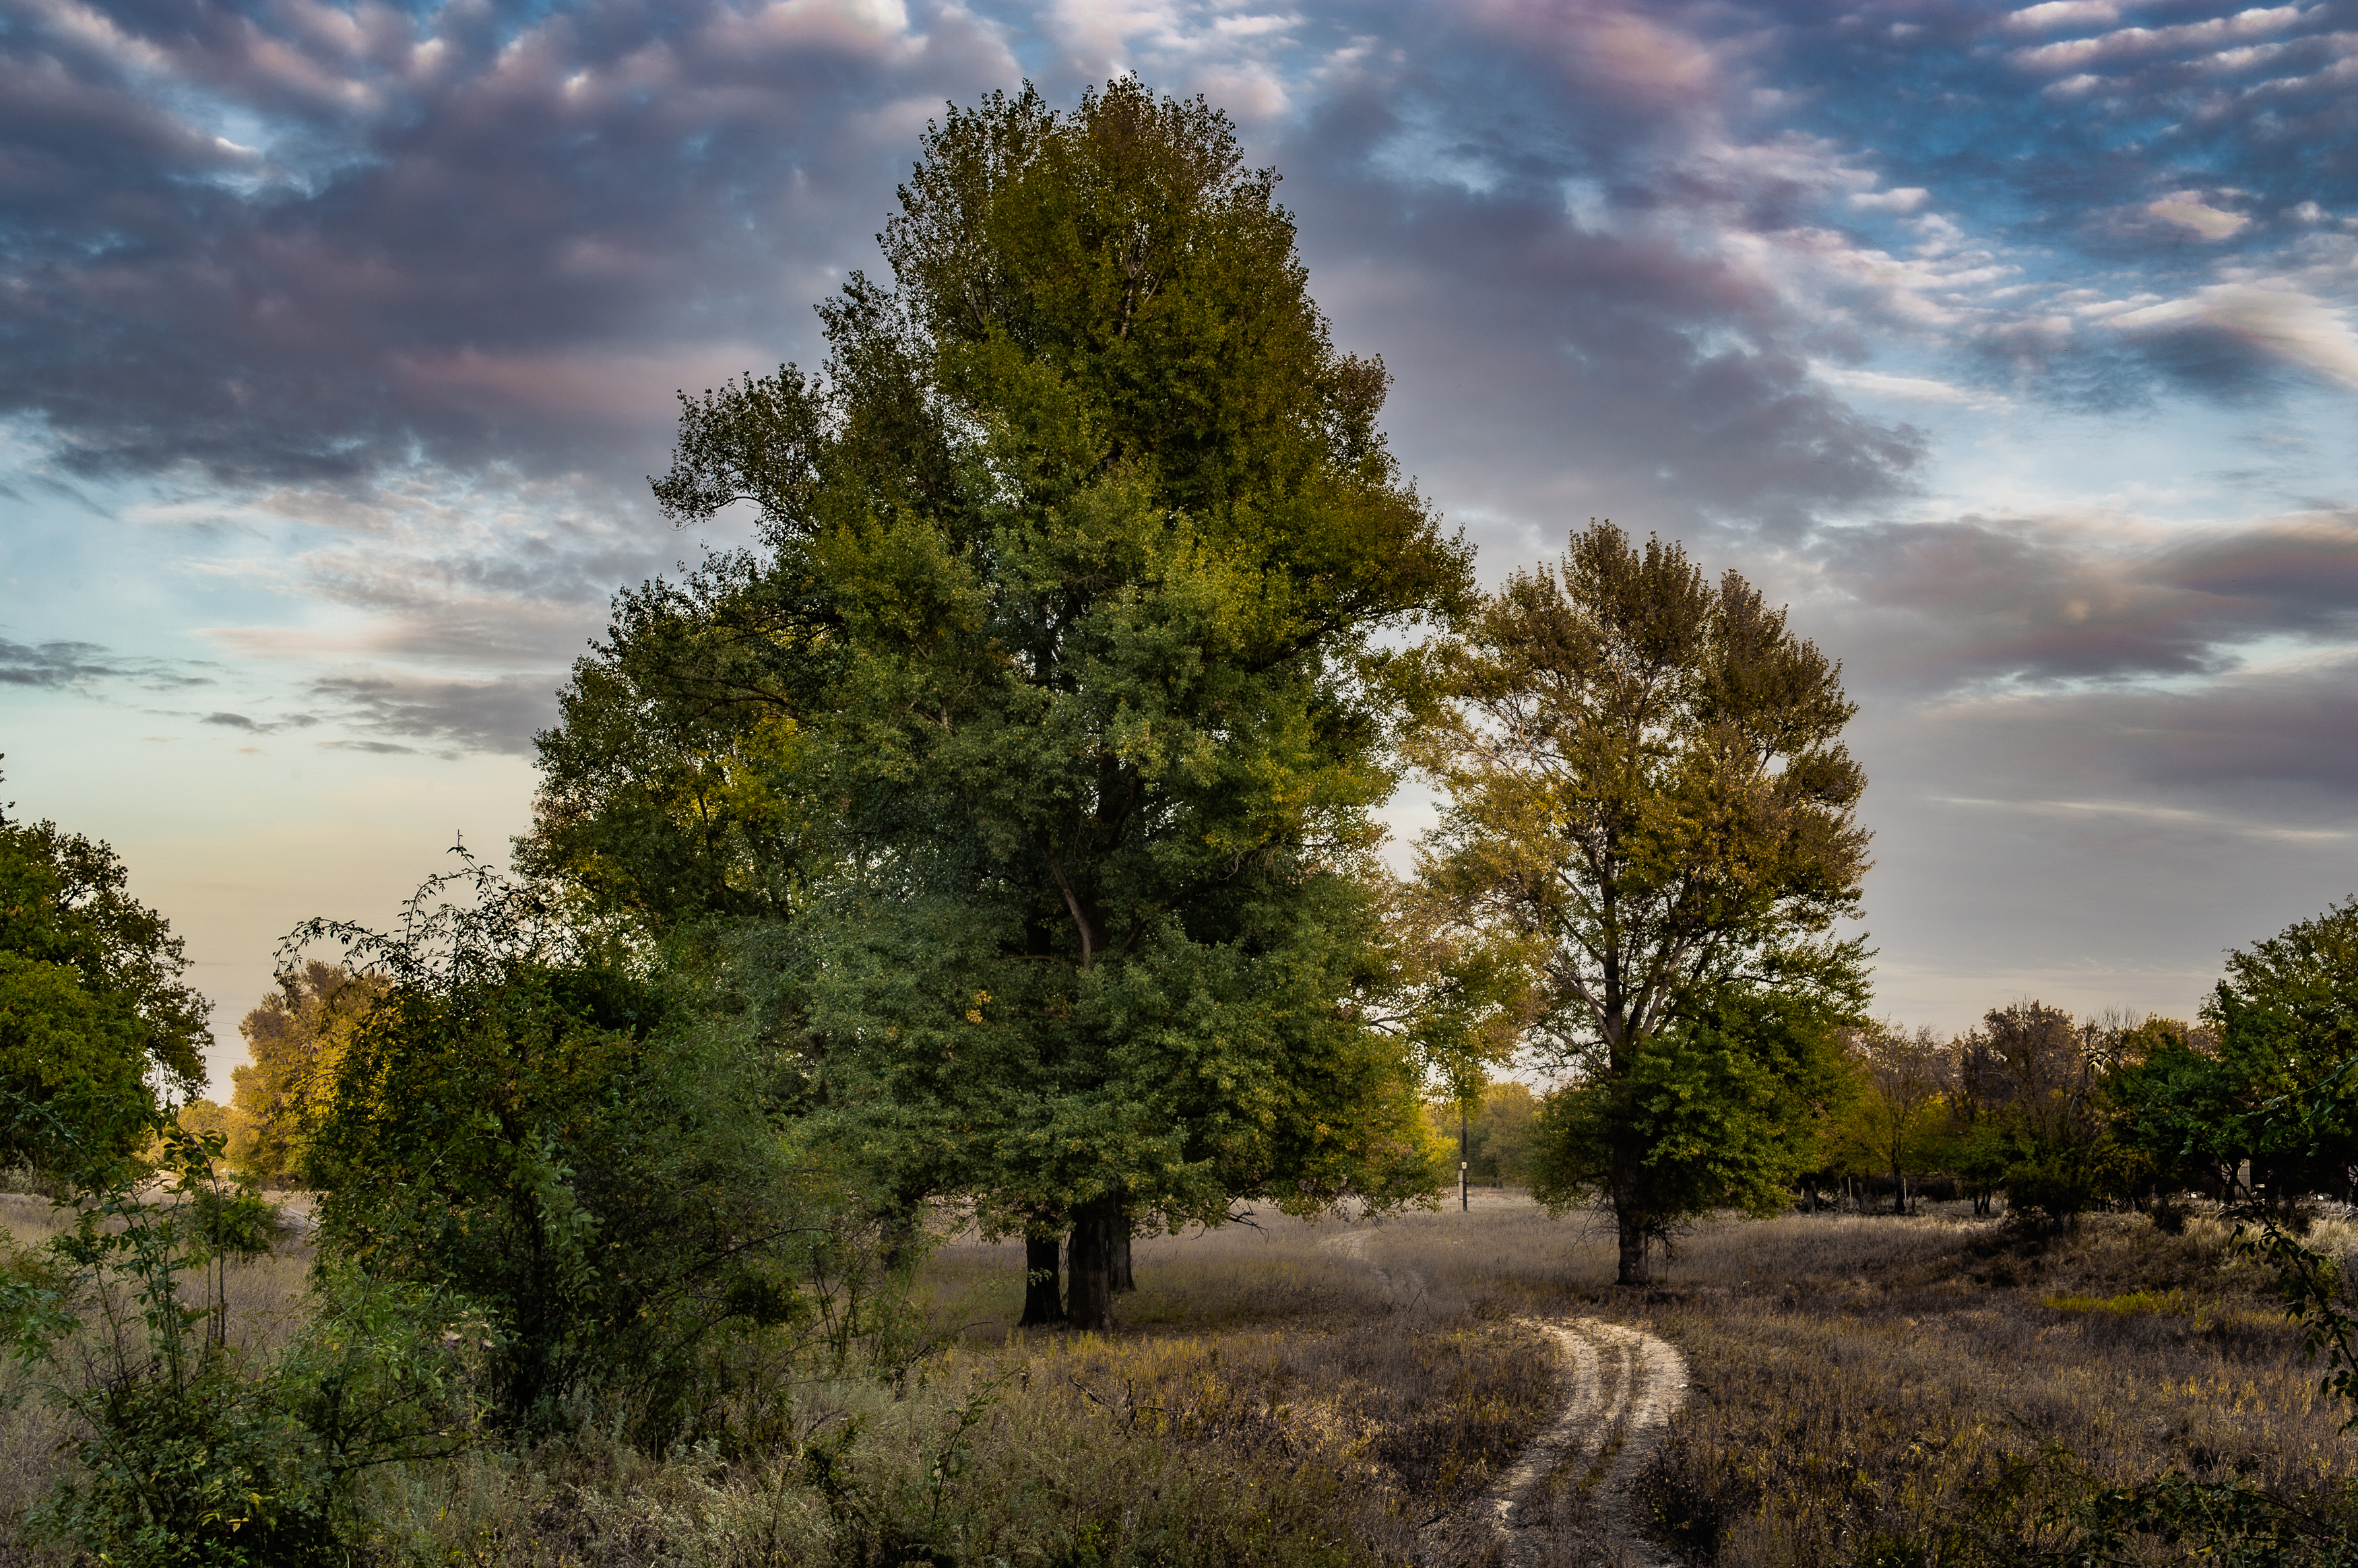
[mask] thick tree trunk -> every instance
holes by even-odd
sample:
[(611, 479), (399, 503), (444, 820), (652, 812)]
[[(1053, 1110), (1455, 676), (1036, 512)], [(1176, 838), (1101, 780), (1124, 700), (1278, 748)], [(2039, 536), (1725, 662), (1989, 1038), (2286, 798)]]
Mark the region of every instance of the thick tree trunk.
[(882, 1221), (882, 1264), (886, 1274), (894, 1273), (914, 1261), (922, 1235), (922, 1216), (918, 1203), (913, 1198), (896, 1197)]
[(1616, 1215), (1618, 1247), (1618, 1282), (1625, 1286), (1644, 1286), (1652, 1281), (1650, 1238), (1646, 1224), (1647, 1214), (1642, 1176), (1635, 1152), (1616, 1151), (1612, 1176), (1612, 1199)]
[(1091, 1201), (1076, 1210), (1068, 1256), (1066, 1320), (1073, 1327), (1104, 1331), (1111, 1327), (1112, 1267), (1115, 1241), (1121, 1228), (1120, 1200), (1110, 1195)]
[(1059, 1281), (1060, 1245), (1058, 1238), (1052, 1234), (1044, 1238), (1025, 1237), (1026, 1280), (1024, 1303), (1019, 1326), (1036, 1326), (1060, 1324), (1065, 1320)]
[(1617, 1216), (1618, 1244), (1618, 1283), (1625, 1286), (1644, 1286), (1652, 1282), (1649, 1239), (1639, 1220), (1635, 1216)]

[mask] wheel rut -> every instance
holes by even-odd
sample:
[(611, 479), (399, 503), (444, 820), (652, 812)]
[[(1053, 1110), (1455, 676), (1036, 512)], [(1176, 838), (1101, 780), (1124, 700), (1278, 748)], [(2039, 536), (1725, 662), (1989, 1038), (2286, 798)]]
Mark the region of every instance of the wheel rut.
[[(1424, 1568), (1451, 1568), (1493, 1557), (1507, 1568), (1674, 1568), (1675, 1560), (1646, 1538), (1644, 1514), (1631, 1486), (1665, 1440), (1670, 1418), (1685, 1398), (1687, 1366), (1677, 1349), (1652, 1333), (1592, 1317), (1524, 1319), (1555, 1342), (1561, 1356), (1562, 1399), (1556, 1419), (1481, 1493), (1422, 1530), (1418, 1559)], [(1328, 1244), (1375, 1273), (1397, 1300), (1422, 1292), (1423, 1281), (1412, 1271), (1385, 1269), (1371, 1257), (1368, 1232), (1354, 1230)]]
[(1688, 1372), (1679, 1351), (1659, 1337), (1634, 1327), (1585, 1317), (1526, 1321), (1555, 1340), (1563, 1357), (1563, 1396), (1558, 1416), (1484, 1492), (1425, 1530), (1422, 1559), (1430, 1568), (1477, 1560), (1492, 1548), (1509, 1568), (1669, 1568), (1673, 1560), (1645, 1537), (1643, 1510), (1630, 1487), (1663, 1442), (1671, 1415), (1683, 1400)]

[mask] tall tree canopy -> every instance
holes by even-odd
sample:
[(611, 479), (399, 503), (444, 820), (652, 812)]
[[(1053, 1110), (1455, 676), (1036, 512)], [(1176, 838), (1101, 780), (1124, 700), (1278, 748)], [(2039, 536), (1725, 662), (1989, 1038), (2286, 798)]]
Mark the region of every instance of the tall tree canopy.
[[(1269, 1193), (1298, 1205), (1423, 1179), (1412, 1068), (1366, 1004), (1399, 973), (1384, 954), (1368, 812), (1393, 786), (1384, 632), (1458, 609), (1469, 590), (1469, 557), (1400, 477), (1375, 423), (1387, 381), (1380, 362), (1337, 352), (1313, 301), (1271, 171), (1245, 168), (1225, 115), (1122, 80), (1059, 114), (1027, 87), (935, 124), (882, 242), (894, 286), (858, 276), (820, 310), (831, 356), (816, 377), (792, 366), (685, 401), (676, 464), (654, 492), (676, 520), (752, 503), (765, 548), (623, 597), (612, 633), (579, 671), (562, 728), (541, 742), (549, 809), (525, 863), (590, 891), (660, 880), (614, 872), (626, 810), (665, 820), (637, 833), (646, 864), (696, 836), (689, 812), (602, 787), (578, 761), (590, 729), (701, 730), (711, 775), (735, 778), (743, 820), (789, 824), (736, 864), (698, 847), (705, 886), (770, 889), (768, 913), (791, 915), (816, 1106), (899, 1195), (963, 1192), (1006, 1228), (1075, 1227), (1074, 1317), (1105, 1321), (1105, 1251), (1131, 1221), (1218, 1219), (1235, 1195)], [(728, 903), (702, 893), (657, 912), (675, 921)]]
[(1810, 1086), (1833, 1073), (1834, 1026), (1855, 1017), (1866, 998), (1863, 938), (1833, 939), (1832, 923), (1857, 908), (1867, 839), (1852, 815), (1866, 781), (1839, 739), (1854, 711), (1833, 665), (1735, 572), (1712, 586), (1676, 545), (1637, 545), (1606, 522), (1575, 534), (1561, 567), (1516, 574), (1429, 663), (1441, 715), (1417, 743), (1417, 757), (1447, 792), (1447, 807), (1422, 858), (1424, 880), (1466, 929), (1520, 947), (1531, 979), (1529, 1044), (1574, 1078), (1546, 1119), (1541, 1185), (1544, 1196), (1602, 1190), (1617, 1212), (1623, 1281), (1646, 1280), (1650, 1249), (1689, 1215), (1723, 1202), (1764, 1202), (1806, 1158)]

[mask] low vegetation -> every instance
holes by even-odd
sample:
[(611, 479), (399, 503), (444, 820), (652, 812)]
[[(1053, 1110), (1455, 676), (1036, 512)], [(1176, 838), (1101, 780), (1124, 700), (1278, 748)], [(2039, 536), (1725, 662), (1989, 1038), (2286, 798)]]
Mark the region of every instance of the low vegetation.
[[(909, 1297), (932, 1350), (894, 1367), (784, 1368), (773, 1386), (742, 1379), (701, 1438), (655, 1452), (617, 1420), (534, 1438), (485, 1433), (454, 1455), (377, 1466), (353, 1487), (345, 1557), (384, 1563), (1375, 1563), (1414, 1560), (1420, 1525), (1480, 1492), (1554, 1410), (1558, 1372), (1535, 1322), (1582, 1314), (1651, 1328), (1685, 1352), (1693, 1383), (1641, 1492), (1662, 1544), (1693, 1565), (2074, 1563), (2136, 1490), (2170, 1476), (2213, 1513), (2262, 1501), (2230, 1562), (2327, 1562), (2350, 1511), (2358, 1459), (2264, 1267), (2234, 1249), (2224, 1220), (2197, 1213), (2173, 1235), (2136, 1213), (2094, 1216), (2069, 1237), (2023, 1238), (1955, 1203), (1918, 1217), (1811, 1215), (1704, 1223), (1684, 1238), (1652, 1288), (1617, 1287), (1615, 1235), (1595, 1214), (1558, 1218), (1510, 1194), (1473, 1208), (1317, 1226), (1271, 1215), (1205, 1234), (1140, 1240), (1119, 1333), (1020, 1330), (1022, 1245), (951, 1234), (927, 1257)], [(66, 1474), (84, 1416), (19, 1397), (9, 1401), (6, 1562), (67, 1562), (70, 1543), (26, 1530), (23, 1510)], [(227, 1338), (256, 1365), (302, 1336), (308, 1246), (290, 1238), (275, 1252), (222, 1267)], [(2132, 1561), (2196, 1561), (2196, 1541), (2119, 1528)], [(1564, 1505), (1549, 1561), (1585, 1562), (1594, 1511)], [(17, 1271), (58, 1219), (22, 1199), (10, 1205)], [(2358, 1229), (2329, 1217), (2308, 1238), (2330, 1256), (2358, 1249)], [(97, 1360), (59, 1361), (103, 1381)]]

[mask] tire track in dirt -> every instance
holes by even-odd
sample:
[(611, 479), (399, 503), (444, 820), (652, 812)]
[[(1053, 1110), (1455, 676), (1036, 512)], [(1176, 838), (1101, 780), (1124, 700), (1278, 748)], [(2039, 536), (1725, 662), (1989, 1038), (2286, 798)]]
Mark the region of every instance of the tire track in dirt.
[(1563, 1405), (1556, 1419), (1485, 1492), (1426, 1530), (1425, 1562), (1435, 1566), (1475, 1560), (1495, 1544), (1500, 1561), (1513, 1568), (1566, 1568), (1599, 1564), (1614, 1568), (1668, 1568), (1673, 1560), (1645, 1538), (1643, 1510), (1630, 1487), (1665, 1439), (1670, 1417), (1682, 1400), (1688, 1375), (1683, 1359), (1670, 1344), (1642, 1330), (1592, 1318), (1526, 1321), (1555, 1339), (1563, 1356)]
[[(1423, 1529), (1419, 1559), (1429, 1568), (1495, 1559), (1509, 1568), (1671, 1568), (1675, 1561), (1645, 1537), (1643, 1510), (1630, 1486), (1660, 1447), (1671, 1415), (1682, 1401), (1689, 1376), (1683, 1358), (1673, 1346), (1639, 1328), (1583, 1318), (1523, 1320), (1555, 1341), (1563, 1357), (1563, 1400), (1558, 1416), (1484, 1492)], [(1425, 1281), (1412, 1270), (1388, 1270), (1369, 1257), (1369, 1233), (1354, 1230), (1325, 1244), (1373, 1272), (1401, 1304), (1423, 1290)]]

